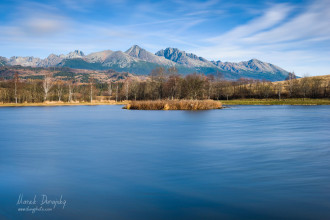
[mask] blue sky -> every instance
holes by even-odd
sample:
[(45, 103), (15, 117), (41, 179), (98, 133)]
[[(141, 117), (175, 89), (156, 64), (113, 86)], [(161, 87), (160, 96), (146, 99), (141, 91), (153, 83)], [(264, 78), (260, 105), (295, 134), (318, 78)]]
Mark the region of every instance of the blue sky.
[(264, 0), (245, 1), (211, 0), (204, 1), (198, 0), (137, 1), (125, 0), (70, 0), (18, 1), (0, 0), (0, 56), (27, 56), (46, 57), (51, 53), (60, 54), (79, 49), (86, 53), (94, 52), (108, 49), (125, 51), (131, 46), (136, 44), (154, 53), (161, 49), (168, 47), (174, 47), (193, 53), (211, 60), (234, 61), (241, 61), (256, 58), (279, 66), (289, 71), (294, 71), (299, 75), (321, 75), (330, 74), (330, 0), (318, 0), (312, 1), (304, 0), (286, 1), (274, 0), (270, 1)]

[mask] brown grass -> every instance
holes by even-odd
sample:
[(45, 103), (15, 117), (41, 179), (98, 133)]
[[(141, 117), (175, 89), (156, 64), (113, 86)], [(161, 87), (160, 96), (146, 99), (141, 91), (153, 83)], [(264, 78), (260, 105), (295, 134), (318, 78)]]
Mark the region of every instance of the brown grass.
[(153, 101), (133, 101), (128, 104), (124, 107), (125, 109), (140, 110), (203, 110), (215, 109), (219, 109), (223, 108), (221, 102), (217, 101), (209, 100), (157, 100)]
[(295, 98), (297, 99), (290, 98), (292, 99), (280, 99), (282, 100), (274, 99), (242, 99), (226, 100), (220, 101), (225, 105), (330, 105), (330, 99), (308, 99), (310, 98), (301, 99)]
[(1, 103), (0, 101), (0, 107), (20, 107), (39, 106), (69, 106), (88, 105), (124, 105), (128, 103), (127, 101), (117, 102), (110, 100), (112, 101), (93, 101), (92, 103), (88, 102), (66, 102), (50, 101), (39, 103), (17, 103), (19, 104), (11, 103)]

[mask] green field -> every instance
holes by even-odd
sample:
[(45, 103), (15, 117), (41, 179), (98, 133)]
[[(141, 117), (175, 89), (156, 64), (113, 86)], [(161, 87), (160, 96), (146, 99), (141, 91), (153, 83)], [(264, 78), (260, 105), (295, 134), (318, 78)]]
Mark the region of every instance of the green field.
[(221, 100), (222, 104), (227, 105), (330, 105), (330, 99), (309, 99), (305, 98), (307, 99), (280, 99), (282, 100), (274, 99), (245, 99), (227, 100)]

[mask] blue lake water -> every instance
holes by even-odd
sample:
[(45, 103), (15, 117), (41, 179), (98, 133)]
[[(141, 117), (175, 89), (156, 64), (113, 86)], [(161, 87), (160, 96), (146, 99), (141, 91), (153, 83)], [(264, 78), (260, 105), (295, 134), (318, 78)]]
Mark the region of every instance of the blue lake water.
[[(61, 107), (13, 107), (0, 108), (0, 219), (157, 219), (316, 219), (330, 219), (330, 106), (233, 106), (228, 109), (204, 111), (134, 111), (124, 110), (119, 106), (65, 106)], [(52, 203), (41, 205), (46, 195), (48, 202), (59, 201), (56, 207), (47, 211), (26, 211), (35, 207), (50, 208)], [(22, 201), (36, 199), (36, 204), (19, 204), (19, 195), (23, 196)]]

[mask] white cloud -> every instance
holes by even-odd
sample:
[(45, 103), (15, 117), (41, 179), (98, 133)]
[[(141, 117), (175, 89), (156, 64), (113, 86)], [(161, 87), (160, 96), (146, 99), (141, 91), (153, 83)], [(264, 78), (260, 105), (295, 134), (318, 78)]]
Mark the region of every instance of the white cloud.
[(288, 15), (292, 8), (285, 4), (280, 4), (282, 5), (276, 5), (267, 11), (260, 17), (249, 22), (248, 23), (235, 28), (227, 33), (217, 37), (209, 39), (210, 42), (216, 42), (220, 41), (224, 42), (228, 41), (230, 42), (234, 39), (239, 40), (246, 37), (272, 27), (277, 24), (284, 20)]
[(324, 39), (330, 39), (330, 28), (329, 30), (330, 22), (330, 6), (328, 2), (323, 1), (319, 1), (313, 5), (303, 13), (297, 16), (291, 20), (280, 26), (271, 30), (257, 34), (249, 38), (245, 39), (247, 43), (275, 43), (289, 41), (309, 40), (314, 39), (320, 39), (321, 36)]
[(17, 19), (6, 25), (0, 26), (0, 40), (12, 44), (19, 42), (25, 43), (29, 45), (30, 44), (36, 41), (40, 42), (41, 41), (46, 40), (50, 41), (61, 36), (64, 32), (68, 30), (70, 26), (70, 22), (66, 18), (58, 16), (51, 16), (49, 15), (45, 16), (42, 14), (36, 14), (32, 16), (26, 16), (21, 19)]
[[(194, 51), (199, 54), (208, 58), (219, 59), (226, 61), (233, 61), (246, 60), (252, 58), (256, 58), (274, 63), (289, 70), (297, 69), (302, 70), (300, 67), (304, 66), (304, 72), (309, 72), (312, 74), (330, 74), (330, 51), (318, 49), (315, 47), (323, 44), (329, 47), (330, 33), (330, 6), (326, 0), (322, 1), (315, 1), (297, 14), (297, 10), (292, 6), (285, 4), (274, 5), (261, 16), (235, 28), (221, 35), (205, 40), (210, 45)], [(318, 67), (317, 72), (314, 72), (314, 66)], [(326, 61), (320, 63), (319, 60)]]
[[(184, 0), (173, 0), (175, 4), (165, 10), (167, 2), (148, 3), (134, 3), (127, 19), (121, 23), (121, 19), (113, 21), (92, 19), (78, 20), (75, 15), (60, 9), (64, 5), (25, 2), (13, 9), (11, 21), (4, 23), (0, 22), (0, 48), (7, 53), (2, 55), (30, 55), (46, 57), (50, 52), (57, 53), (65, 53), (75, 49), (80, 49), (87, 53), (105, 49), (124, 50), (135, 43), (154, 52), (165, 47), (176, 47), (209, 59), (228, 61), (239, 61), (257, 58), (272, 63), (290, 71), (295, 70), (302, 74), (308, 72), (312, 74), (329, 74), (330, 64), (330, 15), (330, 6), (326, 0), (318, 0), (303, 8), (290, 4), (270, 4), (268, 9), (261, 10), (261, 6), (250, 15), (255, 17), (244, 24), (239, 25), (220, 35), (212, 37), (207, 35), (210, 27), (208, 23), (228, 19), (231, 5), (224, 5), (216, 0), (200, 2), (192, 0), (188, 6)], [(78, 0), (62, 1), (67, 3), (66, 7), (83, 14), (88, 6), (100, 1), (105, 4), (111, 4), (111, 7), (118, 7), (127, 6), (119, 0), (112, 0), (107, 3), (100, 0), (85, 0), (80, 7)], [(214, 34), (221, 30), (212, 30)], [(112, 18), (110, 14), (108, 18)]]

